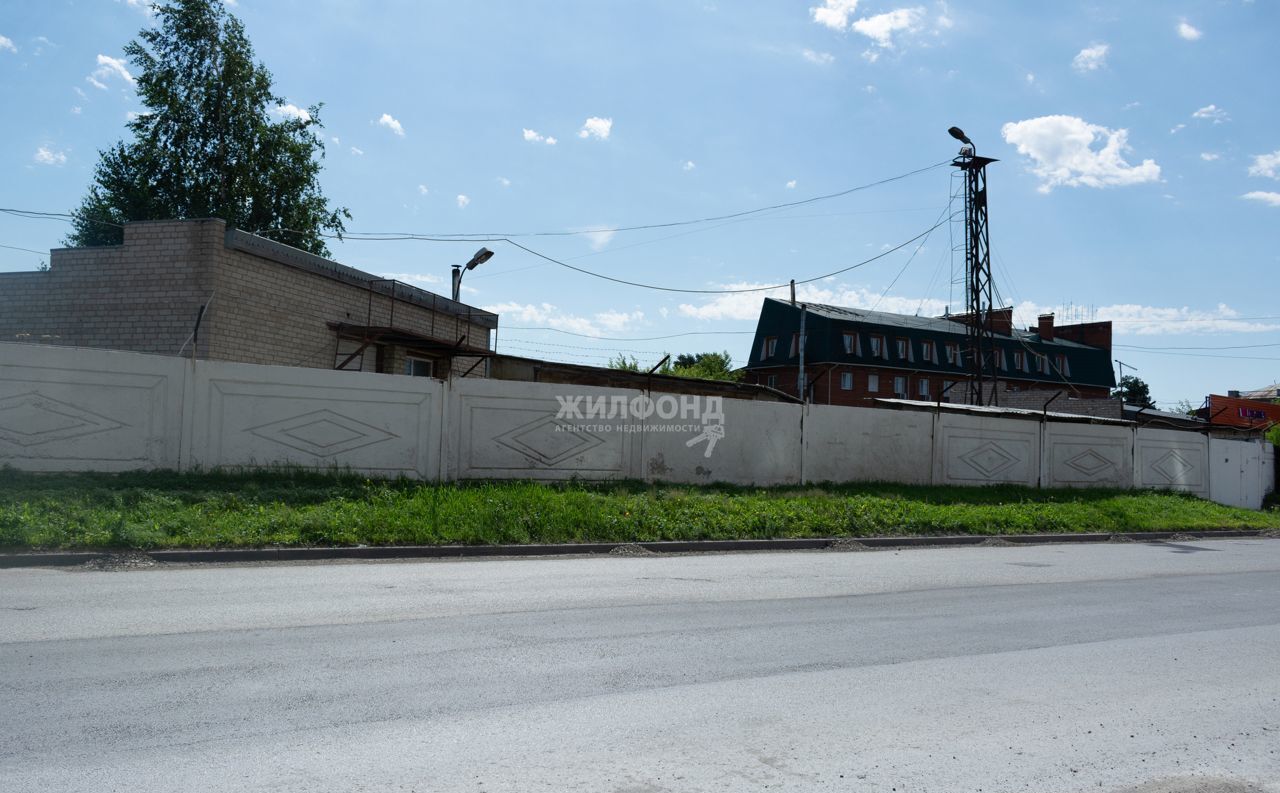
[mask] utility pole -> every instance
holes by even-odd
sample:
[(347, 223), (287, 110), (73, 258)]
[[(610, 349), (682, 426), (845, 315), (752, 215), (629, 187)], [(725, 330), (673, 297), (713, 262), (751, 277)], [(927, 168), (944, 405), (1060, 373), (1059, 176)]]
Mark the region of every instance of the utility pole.
[(951, 127), (948, 134), (965, 144), (951, 164), (962, 170), (965, 177), (965, 261), (966, 306), (969, 320), (966, 324), (966, 353), (969, 372), (969, 403), (977, 405), (998, 405), (997, 358), (992, 320), (994, 306), (989, 241), (986, 166), (998, 160), (976, 156), (976, 147), (959, 127)]

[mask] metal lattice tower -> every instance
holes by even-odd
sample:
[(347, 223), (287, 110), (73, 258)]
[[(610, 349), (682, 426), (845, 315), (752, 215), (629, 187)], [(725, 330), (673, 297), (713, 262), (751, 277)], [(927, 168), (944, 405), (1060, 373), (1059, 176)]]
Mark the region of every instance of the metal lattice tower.
[(965, 360), (970, 377), (968, 403), (978, 405), (998, 405), (997, 370), (997, 349), (995, 345), (993, 323), (993, 293), (989, 241), (986, 165), (998, 160), (977, 156), (973, 144), (957, 127), (950, 130), (952, 136), (967, 144), (951, 164), (962, 171), (965, 182), (965, 242), (966, 340)]

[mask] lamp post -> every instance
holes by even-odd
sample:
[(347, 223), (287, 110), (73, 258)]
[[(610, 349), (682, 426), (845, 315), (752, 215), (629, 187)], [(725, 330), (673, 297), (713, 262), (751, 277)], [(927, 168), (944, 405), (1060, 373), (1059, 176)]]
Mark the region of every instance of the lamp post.
[(474, 269), (494, 256), (494, 252), (486, 248), (480, 248), (465, 265), (454, 265), (452, 268), (452, 300), (455, 302), (460, 302), (460, 290), (462, 277), (464, 272)]
[(970, 382), (969, 404), (977, 405), (998, 405), (995, 335), (993, 327), (993, 288), (990, 259), (988, 227), (986, 165), (996, 160), (976, 155), (976, 148), (969, 137), (960, 128), (952, 126), (946, 131), (964, 145), (952, 164), (965, 174), (965, 231), (966, 335)]

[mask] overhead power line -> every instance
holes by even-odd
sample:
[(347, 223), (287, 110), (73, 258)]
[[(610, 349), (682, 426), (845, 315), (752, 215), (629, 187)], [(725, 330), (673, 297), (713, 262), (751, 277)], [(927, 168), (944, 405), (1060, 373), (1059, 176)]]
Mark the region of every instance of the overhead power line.
[(48, 252), (31, 249), (23, 247), (15, 246), (4, 244), (0, 244), (0, 248), (31, 253), (42, 256), (48, 256)]

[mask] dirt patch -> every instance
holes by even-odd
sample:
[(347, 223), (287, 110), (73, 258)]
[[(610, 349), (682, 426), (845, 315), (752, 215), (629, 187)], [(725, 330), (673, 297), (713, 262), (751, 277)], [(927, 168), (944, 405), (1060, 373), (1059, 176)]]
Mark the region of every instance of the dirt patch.
[(1016, 544), (1000, 537), (991, 537), (978, 544), (983, 547), (1012, 547)]
[(1175, 542), (1180, 542), (1197, 541), (1203, 539), (1186, 533), (1175, 533), (1166, 541)]
[(614, 548), (608, 552), (609, 555), (622, 556), (651, 556), (656, 555), (656, 552), (634, 543), (628, 543)]
[(123, 553), (112, 554), (83, 563), (80, 568), (84, 570), (99, 571), (120, 571), (150, 568), (158, 566), (160, 563), (145, 553), (139, 552), (127, 552)]
[(857, 540), (849, 538), (836, 538), (827, 546), (827, 550), (846, 552), (866, 552), (875, 550), (875, 549)]
[(1112, 534), (1108, 540), (1111, 543), (1131, 543), (1135, 541), (1132, 538), (1122, 534)]

